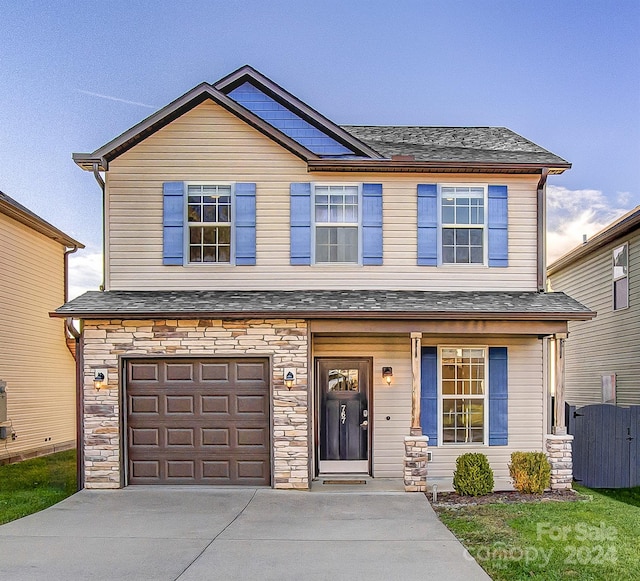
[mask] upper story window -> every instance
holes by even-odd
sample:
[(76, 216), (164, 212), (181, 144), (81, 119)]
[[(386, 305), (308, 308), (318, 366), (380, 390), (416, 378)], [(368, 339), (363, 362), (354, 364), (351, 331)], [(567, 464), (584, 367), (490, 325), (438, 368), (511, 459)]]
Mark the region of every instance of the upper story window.
[(628, 243), (618, 247), (613, 250), (613, 308), (616, 310), (628, 308), (629, 304), (628, 264)]
[(359, 260), (359, 186), (328, 185), (324, 186), (317, 185), (314, 189), (315, 241), (315, 263), (344, 263), (357, 264)]
[(190, 185), (187, 188), (188, 253), (188, 263), (222, 263), (229, 264), (231, 260), (231, 227), (232, 189), (230, 185)]
[(481, 186), (468, 187), (452, 186), (442, 186), (441, 191), (441, 255), (443, 264), (485, 264), (485, 188)]
[(485, 443), (485, 412), (487, 408), (487, 367), (486, 348), (474, 348), (446, 347), (441, 349), (442, 439), (443, 443)]

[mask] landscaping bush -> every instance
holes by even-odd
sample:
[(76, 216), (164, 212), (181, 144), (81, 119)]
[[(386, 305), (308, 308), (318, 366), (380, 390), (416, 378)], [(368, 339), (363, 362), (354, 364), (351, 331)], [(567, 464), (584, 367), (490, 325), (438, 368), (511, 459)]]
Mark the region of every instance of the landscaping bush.
[(546, 456), (543, 452), (513, 452), (511, 455), (511, 462), (509, 465), (509, 470), (515, 489), (522, 493), (535, 494), (542, 494), (546, 488), (550, 487), (550, 478), (551, 468), (548, 460)]
[(467, 453), (460, 456), (456, 459), (456, 468), (453, 479), (453, 486), (456, 492), (461, 495), (472, 496), (478, 496), (488, 494), (493, 491), (494, 483), (493, 472), (489, 464), (487, 456), (481, 453)]

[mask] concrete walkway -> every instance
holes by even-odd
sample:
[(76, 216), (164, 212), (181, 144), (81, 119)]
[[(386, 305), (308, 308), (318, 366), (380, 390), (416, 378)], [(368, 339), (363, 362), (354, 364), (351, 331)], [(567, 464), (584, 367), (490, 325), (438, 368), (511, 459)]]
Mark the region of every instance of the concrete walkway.
[(363, 493), (277, 491), (268, 489), (232, 489), (160, 487), (131, 487), (112, 491), (82, 491), (51, 508), (0, 527), (0, 578), (14, 581), (165, 580), (193, 581), (232, 580), (404, 580), (489, 580), (476, 562), (470, 559), (454, 536), (440, 523), (424, 495), (392, 492)]

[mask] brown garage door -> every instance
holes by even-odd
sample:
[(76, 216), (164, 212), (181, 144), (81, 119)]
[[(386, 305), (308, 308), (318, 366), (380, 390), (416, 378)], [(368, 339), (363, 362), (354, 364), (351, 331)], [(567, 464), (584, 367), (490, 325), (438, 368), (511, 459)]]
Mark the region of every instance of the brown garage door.
[(126, 367), (128, 458), (128, 480), (130, 484), (193, 484), (270, 485), (269, 390), (269, 365), (266, 359), (161, 359), (127, 360)]

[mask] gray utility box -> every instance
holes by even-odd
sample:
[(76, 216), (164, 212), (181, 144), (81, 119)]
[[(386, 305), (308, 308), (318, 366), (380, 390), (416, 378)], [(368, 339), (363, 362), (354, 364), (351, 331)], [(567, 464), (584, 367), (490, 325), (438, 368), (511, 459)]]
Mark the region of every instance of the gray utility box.
[(0, 379), (0, 424), (7, 422), (7, 408), (6, 387), (6, 382)]

